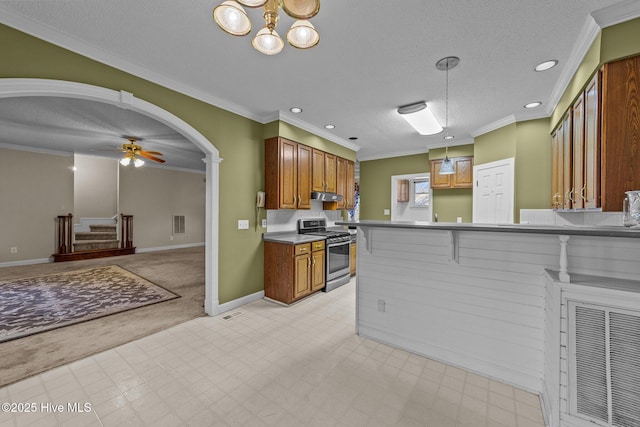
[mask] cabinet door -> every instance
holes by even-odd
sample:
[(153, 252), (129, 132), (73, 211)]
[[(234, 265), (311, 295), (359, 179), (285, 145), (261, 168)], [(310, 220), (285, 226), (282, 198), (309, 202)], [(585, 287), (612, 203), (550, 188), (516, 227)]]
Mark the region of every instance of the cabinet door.
[(324, 171), (325, 189), (324, 191), (336, 193), (337, 191), (337, 182), (336, 178), (337, 168), (336, 156), (332, 154), (325, 153), (325, 164)]
[(351, 276), (355, 275), (356, 273), (356, 263), (357, 257), (356, 259), (357, 249), (357, 244), (355, 243), (351, 243), (350, 246), (350, 272)]
[(347, 199), (345, 205), (345, 209), (353, 209), (355, 206), (355, 165), (353, 161), (347, 161), (346, 182), (346, 187), (344, 197), (348, 198)]
[(438, 159), (436, 160), (431, 160), (430, 177), (431, 188), (435, 189), (446, 188), (451, 188), (451, 175), (443, 175), (439, 174), (442, 163), (444, 159)]
[(409, 180), (403, 179), (399, 179), (397, 182), (397, 202), (409, 202)]
[(297, 186), (297, 163), (298, 143), (281, 138), (279, 140), (279, 148), (280, 156), (278, 168), (279, 168), (279, 200), (278, 207), (282, 209), (297, 209), (297, 197), (298, 193)]
[(562, 205), (562, 181), (563, 177), (562, 168), (562, 150), (560, 142), (562, 138), (562, 128), (560, 127), (552, 134), (552, 185), (551, 196), (552, 194), (551, 205), (552, 209), (559, 209)]
[(454, 159), (455, 174), (453, 176), (452, 188), (473, 188), (473, 157), (459, 157)]
[(312, 152), (313, 159), (312, 160), (312, 187), (313, 191), (321, 192), (325, 191), (325, 153), (320, 150), (313, 149)]
[(584, 170), (585, 180), (585, 208), (596, 208), (600, 207), (600, 115), (600, 81), (601, 75), (598, 71), (592, 80), (588, 85), (585, 91), (585, 133), (584, 137), (585, 143)]
[(347, 196), (345, 195), (346, 191), (346, 159), (338, 157), (336, 159), (336, 190), (337, 194), (342, 195), (343, 199), (337, 202), (337, 209), (344, 209)]
[(568, 112), (563, 120), (563, 131), (562, 135), (563, 159), (563, 209), (569, 209), (573, 206), (571, 204), (572, 194), (572, 180), (573, 176), (571, 143), (572, 137), (571, 112)]
[(572, 135), (573, 173), (571, 190), (572, 192), (572, 208), (579, 209), (584, 207), (585, 192), (584, 183), (584, 94), (581, 94), (572, 107)]
[(603, 211), (620, 211), (626, 191), (640, 189), (640, 175), (639, 171), (640, 155), (640, 56), (625, 59), (606, 64), (603, 69), (602, 86), (602, 124), (601, 203)]
[(297, 152), (297, 209), (311, 209), (311, 204), (312, 172), (312, 149), (309, 147), (298, 143)]
[(311, 290), (310, 281), (310, 274), (311, 258), (310, 254), (306, 254), (302, 255), (295, 256), (294, 290), (294, 299), (300, 298), (309, 294)]
[(322, 250), (312, 252), (311, 257), (311, 292), (313, 292), (322, 289), (325, 285), (325, 252), (326, 251)]

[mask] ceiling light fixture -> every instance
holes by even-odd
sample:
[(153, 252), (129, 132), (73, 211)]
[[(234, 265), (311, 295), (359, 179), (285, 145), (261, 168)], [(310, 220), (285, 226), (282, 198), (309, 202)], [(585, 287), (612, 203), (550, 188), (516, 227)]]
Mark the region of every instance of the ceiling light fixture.
[(448, 114), (449, 70), (455, 67), (459, 64), (459, 58), (454, 56), (451, 56), (440, 59), (436, 64), (436, 69), (446, 72), (446, 82), (445, 105), (445, 134), (443, 139), (445, 140), (445, 158), (441, 165), (439, 174), (444, 175), (449, 175), (455, 173), (454, 165), (448, 157), (448, 141), (453, 139), (454, 137), (448, 133)]
[(291, 107), (289, 111), (295, 114), (298, 114), (302, 112), (303, 110), (302, 108), (298, 107)]
[(529, 109), (537, 108), (538, 107), (542, 105), (542, 102), (536, 101), (537, 102), (532, 102), (525, 105), (524, 104), (524, 108)]
[(559, 60), (549, 60), (539, 64), (534, 67), (534, 71), (539, 72), (545, 71), (550, 69), (554, 67), (558, 64)]
[(308, 20), (318, 14), (320, 7), (320, 0), (227, 0), (213, 9), (213, 17), (218, 26), (224, 31), (231, 35), (242, 36), (249, 34), (252, 28), (251, 21), (242, 6), (253, 8), (264, 7), (263, 17), (265, 21), (265, 25), (252, 40), (252, 46), (261, 53), (268, 55), (278, 54), (284, 47), (284, 42), (275, 30), (279, 19), (279, 8), (283, 9), (285, 13), (296, 20), (287, 33), (287, 39), (290, 45), (299, 49), (307, 49), (319, 44), (319, 33)]
[(335, 129), (335, 125), (331, 124), (326, 124), (324, 127), (327, 129), (332, 130), (330, 129)]
[(420, 135), (431, 135), (439, 133), (443, 130), (442, 126), (436, 120), (432, 112), (424, 101), (399, 107), (397, 111)]

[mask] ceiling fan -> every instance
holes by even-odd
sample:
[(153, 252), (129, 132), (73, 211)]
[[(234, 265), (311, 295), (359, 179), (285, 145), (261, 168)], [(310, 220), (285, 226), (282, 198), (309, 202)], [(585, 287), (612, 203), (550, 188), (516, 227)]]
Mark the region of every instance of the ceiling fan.
[(140, 139), (133, 137), (125, 137), (130, 142), (122, 144), (122, 152), (125, 153), (123, 158), (119, 162), (124, 166), (128, 166), (132, 161), (135, 167), (140, 167), (146, 162), (138, 157), (143, 157), (150, 160), (161, 163), (165, 163), (165, 160), (155, 156), (162, 156), (162, 153), (155, 151), (148, 151), (142, 150), (142, 147), (137, 143)]

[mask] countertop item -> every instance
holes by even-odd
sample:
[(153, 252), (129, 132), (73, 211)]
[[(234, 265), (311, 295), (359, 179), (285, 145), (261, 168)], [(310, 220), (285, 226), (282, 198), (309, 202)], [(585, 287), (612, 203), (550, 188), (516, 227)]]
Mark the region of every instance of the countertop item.
[(415, 221), (386, 221), (366, 220), (355, 222), (336, 222), (336, 225), (366, 227), (401, 228), (426, 229), (460, 231), (498, 232), (571, 235), (636, 238), (640, 238), (640, 229), (630, 228), (622, 226), (597, 226), (575, 225), (544, 225), (522, 224), (490, 224), (427, 222)]
[(299, 244), (308, 243), (312, 242), (326, 239), (324, 236), (300, 234), (294, 231), (289, 232), (281, 232), (263, 233), (263, 241), (269, 241), (281, 243), (292, 244), (292, 245)]

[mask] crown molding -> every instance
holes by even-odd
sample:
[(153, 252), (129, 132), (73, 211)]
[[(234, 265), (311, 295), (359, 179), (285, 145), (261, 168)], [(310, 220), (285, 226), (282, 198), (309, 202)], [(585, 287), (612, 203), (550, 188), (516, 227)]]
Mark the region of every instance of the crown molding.
[(513, 114), (483, 126), (479, 128), (472, 132), (471, 131), (471, 136), (474, 138), (492, 131), (503, 127), (516, 122), (516, 118)]
[(280, 120), (328, 140), (356, 152), (360, 150), (360, 146), (340, 138), (325, 130), (309, 124), (281, 111), (277, 112), (265, 117), (263, 123), (268, 123), (276, 120)]
[(604, 28), (639, 17), (640, 15), (640, 1), (636, 0), (630, 0), (616, 4), (594, 12), (591, 15), (600, 28)]
[(73, 157), (75, 153), (66, 151), (46, 149), (35, 147), (4, 143), (0, 142), (0, 149), (6, 149), (18, 151), (22, 151), (35, 153), (42, 154), (53, 155), (65, 157)]
[(377, 154), (368, 155), (362, 156), (358, 155), (357, 160), (361, 162), (363, 161), (378, 160), (382, 159), (398, 157), (428, 153), (428, 148), (424, 148), (420, 149), (403, 151), (393, 152), (388, 152)]

